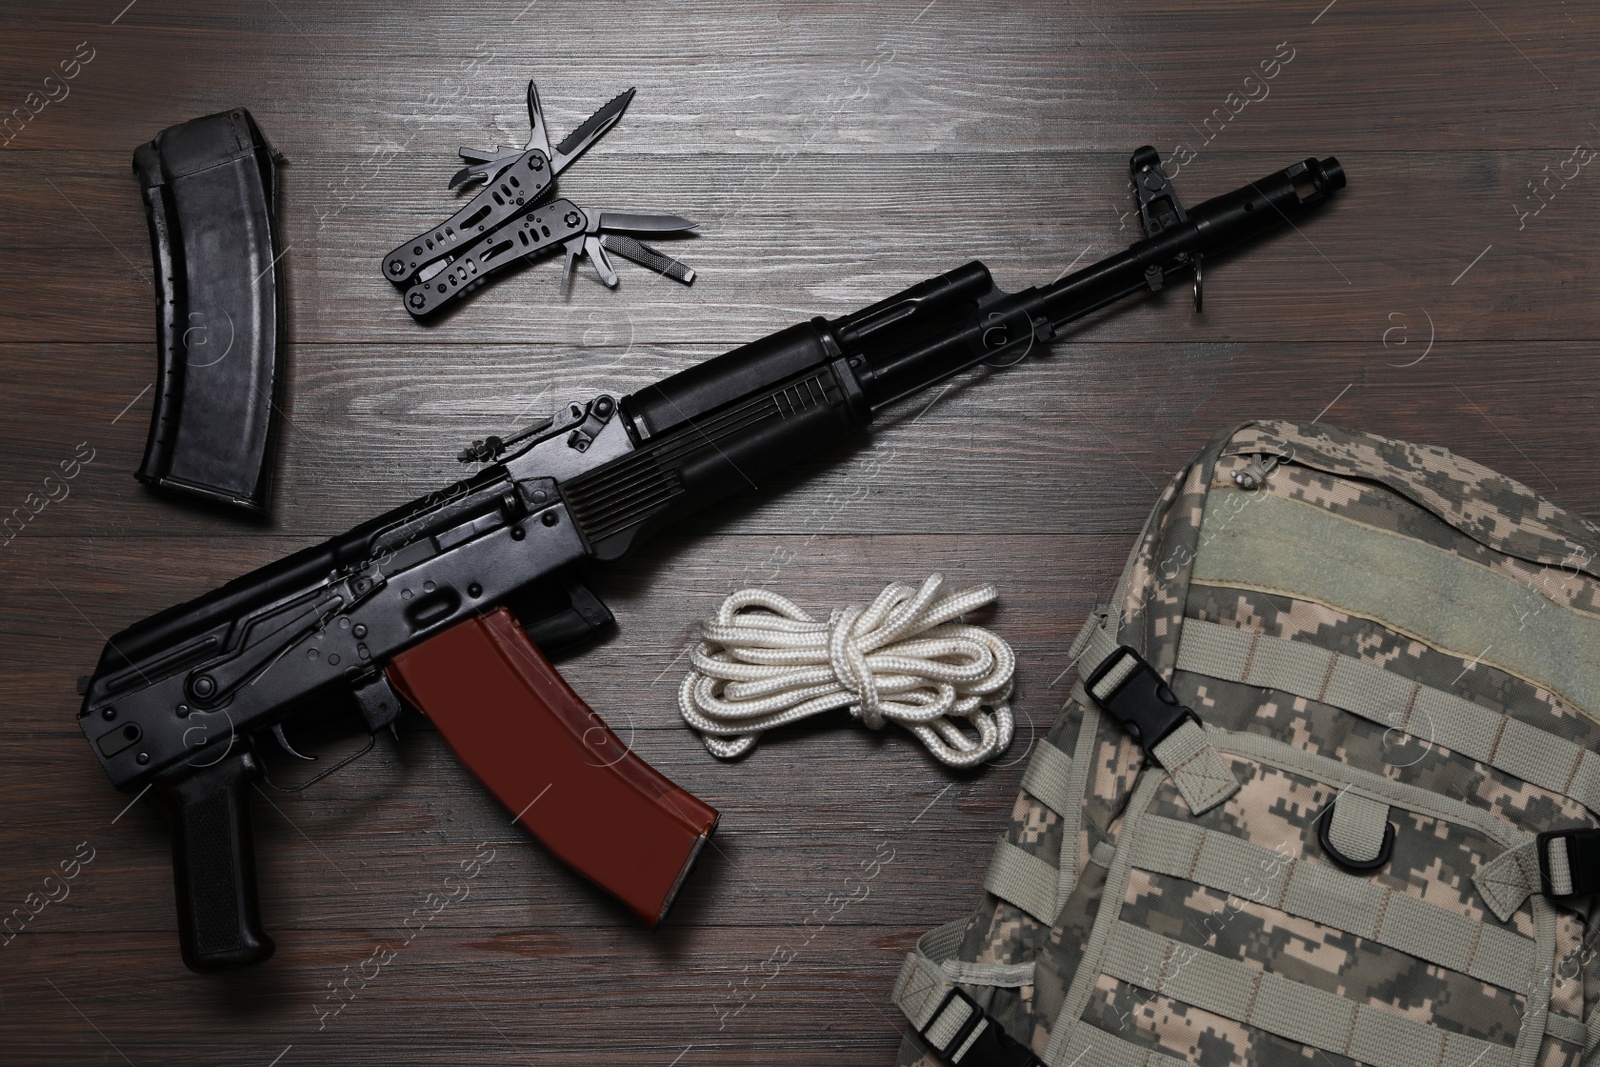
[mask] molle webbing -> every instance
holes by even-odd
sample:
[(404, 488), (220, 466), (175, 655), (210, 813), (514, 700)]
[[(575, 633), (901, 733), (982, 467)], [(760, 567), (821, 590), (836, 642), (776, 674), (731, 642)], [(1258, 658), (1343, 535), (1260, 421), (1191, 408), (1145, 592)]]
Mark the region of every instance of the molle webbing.
[[(1600, 697), (1600, 600), (1562, 560), (1596, 558), (1581, 542), (1591, 526), (1514, 482), (1436, 449), (1322, 427), (1267, 423), (1224, 433), (1170, 485), (1138, 540), (1109, 609), (1096, 609), (1068, 651), (1080, 675), (1062, 723), (1038, 746), (1022, 779), (1024, 792), (984, 883), (991, 893), (972, 921), (940, 928), (908, 960), (895, 996), (922, 1038), (903, 1047), (902, 1065), (959, 1054), (962, 1067), (1000, 1067), (970, 1036), (1004, 1027), (1043, 1050), (1027, 1060), (1057, 1067), (1182, 1067), (1190, 1063), (1354, 1061), (1373, 1067), (1523, 1067), (1571, 1061), (1600, 1047), (1593, 975), (1556, 972), (1586, 924), (1569, 913), (1600, 893), (1600, 810)], [(1429, 763), (1407, 773), (1376, 751), (1378, 733), (1424, 747)], [(1208, 921), (1220, 895), (1248, 917), (1225, 939)], [(1227, 454), (1232, 482), (1210, 464)], [(1472, 542), (1439, 535), (1441, 521)]]
[(1346, 520), (1316, 507), (1262, 492), (1241, 507), (1226, 504), (1227, 490), (1213, 490), (1206, 503), (1207, 536), (1195, 560), (1192, 583), (1243, 588), (1308, 600), (1377, 622), (1461, 658), (1492, 665), (1554, 693), (1591, 716), (1600, 718), (1600, 617), (1555, 604), (1527, 586), (1433, 545)]
[(1184, 944), (1121, 921), (1113, 929), (1105, 958), (1105, 972), (1118, 980), (1311, 1047), (1347, 1057), (1375, 1067), (1513, 1067), (1513, 1049), (1419, 1023), (1391, 1011), (1356, 1002)]
[(1344, 873), (1326, 863), (1286, 855), (1262, 846), (1179, 820), (1150, 816), (1143, 821), (1130, 858), (1133, 867), (1180, 878), (1369, 940), (1521, 995), (1535, 979), (1535, 942), (1512, 932), (1387, 888), (1371, 878)]
[(1177, 666), (1182, 671), (1288, 693), (1334, 707), (1485, 764), (1531, 784), (1568, 797), (1600, 815), (1600, 754), (1471, 700), (1434, 689), (1366, 661), (1327, 650), (1307, 642), (1287, 640), (1191, 618), (1184, 623)]

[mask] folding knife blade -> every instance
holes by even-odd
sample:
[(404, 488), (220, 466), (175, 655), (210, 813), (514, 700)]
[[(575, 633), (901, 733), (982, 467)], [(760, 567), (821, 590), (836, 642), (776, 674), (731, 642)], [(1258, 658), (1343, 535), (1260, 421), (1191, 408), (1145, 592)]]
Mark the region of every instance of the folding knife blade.
[(617, 288), (620, 280), (613, 267), (599, 238), (591, 234), (584, 238), (584, 251), (593, 263), (603, 282), (609, 288)]
[(552, 172), (558, 174), (578, 156), (616, 124), (634, 96), (637, 88), (630, 88), (601, 107), (555, 147), (551, 157)]
[(584, 252), (584, 240), (581, 235), (565, 243), (565, 259), (563, 269), (562, 292), (563, 297), (570, 297), (576, 272), (577, 262)]
[(669, 214), (621, 212), (602, 210), (599, 214), (598, 228), (602, 230), (650, 233), (666, 233), (693, 230), (699, 224), (678, 216)]
[(458, 153), (467, 165), (453, 175), (448, 185), (451, 189), (477, 179), (493, 180), (504, 168), (521, 156), (527, 149), (510, 149), (498, 150), (500, 154), (494, 155), (463, 147)]
[(551, 150), (541, 104), (535, 82), (530, 80), (528, 87), (527, 101), (531, 131), (529, 139), (523, 150), (538, 148), (549, 158)]

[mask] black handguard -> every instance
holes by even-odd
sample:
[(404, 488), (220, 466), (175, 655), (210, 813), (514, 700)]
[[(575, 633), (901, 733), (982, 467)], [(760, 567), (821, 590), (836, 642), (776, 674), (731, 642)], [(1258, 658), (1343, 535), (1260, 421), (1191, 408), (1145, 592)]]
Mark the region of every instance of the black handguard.
[[(1071, 321), (1124, 296), (1198, 269), (1200, 261), (1305, 214), (1345, 185), (1338, 161), (1310, 159), (1183, 212), (1148, 148), (1133, 157), (1149, 238), (1050, 286), (1011, 295), (996, 289), (984, 264), (972, 262), (848, 316), (795, 325), (621, 398), (602, 396), (507, 438), (477, 441), (461, 458), (489, 463), (478, 474), (146, 620), (108, 640), (80, 713), (80, 724), (115, 785), (133, 792), (154, 781), (174, 813), (175, 853), (186, 963), (200, 971), (262, 960), (272, 948), (257, 919), (244, 792), (258, 774), (251, 747), (292, 714), (352, 696), (371, 730), (393, 723), (400, 701), (389, 682), (396, 658), (460, 625), (532, 595), (543, 598), (520, 619), (535, 640), (580, 636), (609, 620), (609, 613), (572, 578), (576, 567), (621, 557), (647, 533), (857, 434), (885, 405), (980, 362), (1008, 366)], [(463, 761), (487, 778), (478, 761), (504, 754), (456, 748)]]

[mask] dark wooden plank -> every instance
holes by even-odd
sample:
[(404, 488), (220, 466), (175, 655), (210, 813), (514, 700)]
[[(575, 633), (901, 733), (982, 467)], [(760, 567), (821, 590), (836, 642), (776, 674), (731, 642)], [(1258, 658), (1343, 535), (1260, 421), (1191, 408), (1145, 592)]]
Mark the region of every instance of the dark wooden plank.
[[(409, 1064), (665, 1063), (689, 1051), (685, 1061), (719, 1064), (853, 1062), (891, 1063), (901, 1024), (882, 1006), (917, 927), (834, 923), (805, 941), (808, 931), (726, 928), (638, 935), (636, 931), (511, 929), (498, 934), (430, 927), (388, 961), (364, 988), (354, 977), (387, 935), (375, 930), (332, 931), (329, 945), (283, 944), (273, 971), (264, 969), (198, 982), (179, 967), (166, 937), (132, 933), (115, 942), (94, 935), (44, 935), (11, 965), (7, 1012), (0, 1016), (0, 1035), (15, 1062), (122, 1063), (212, 1064), (219, 1062), (267, 1063), (293, 1046), (283, 1062), (405, 1062)], [(153, 1021), (178, 1015), (229, 1020), (227, 1027), (188, 1026), (178, 1041)], [(774, 978), (760, 969), (780, 946), (799, 953)], [(328, 986), (348, 976), (351, 999), (333, 1016)], [(76, 962), (66, 975), (50, 968), (49, 957), (68, 955)]]
[(415, 14), (372, 0), (335, 5), (294, 2), (232, 10), (194, 1), (135, 7), (114, 26), (107, 25), (122, 5), (110, 0), (99, 20), (81, 11), (13, 15), (27, 31), (11, 49), (4, 82), (17, 104), (85, 38), (97, 52), (61, 103), (46, 106), (16, 144), (39, 152), (83, 145), (84, 138), (116, 142), (240, 101), (258, 109), (289, 144), (325, 144), (356, 166), (419, 129), (449, 145), (493, 124), (506, 138), (526, 135), (522, 88), (530, 75), (546, 83), (551, 121), (565, 130), (613, 92), (637, 84), (643, 93), (628, 121), (635, 141), (653, 124), (661, 148), (770, 153), (809, 139), (832, 149), (880, 144), (904, 152), (963, 144), (999, 149), (1062, 147), (1122, 151), (1130, 131), (1143, 129), (1163, 149), (1183, 140), (1232, 93), (1257, 92), (1243, 81), (1286, 42), (1294, 57), (1270, 83), (1271, 95), (1243, 111), (1224, 137), (1276, 148), (1287, 134), (1322, 128), (1335, 140), (1440, 150), (1504, 143), (1561, 148), (1588, 135), (1589, 112), (1575, 87), (1594, 77), (1596, 31), (1581, 9), (1489, 2), (1444, 15), (1423, 0), (1383, 5), (1342, 4), (1318, 18), (1323, 4), (1184, 3), (1039, 5), (894, 3), (855, 7), (765, 0), (732, 8), (708, 0), (637, 12), (568, 2), (540, 4), (526, 13), (468, 6), (429, 12), (421, 31)]
[[(704, 223), (700, 236), (667, 244), (702, 274), (689, 289), (623, 263), (623, 288), (612, 293), (584, 270), (569, 304), (561, 295), (557, 260), (546, 260), (501, 278), (435, 324), (417, 325), (376, 267), (392, 246), (448, 217), (458, 201), (446, 188), (454, 137), (444, 153), (385, 169), (360, 198), (335, 214), (318, 197), (342, 164), (314, 155), (285, 169), (282, 211), (292, 339), (319, 342), (487, 344), (574, 347), (625, 334), (637, 350), (669, 343), (735, 345), (814, 314), (840, 315), (976, 257), (1009, 289), (1047, 284), (1067, 268), (1111, 255), (1139, 237), (1126, 178), (1127, 152), (974, 154), (961, 145), (931, 153), (805, 152), (747, 189), (752, 163), (739, 155), (643, 156), (621, 143), (597, 149), (563, 177), (562, 193), (591, 206), (674, 210)], [(1585, 277), (1585, 249), (1600, 236), (1600, 216), (1591, 209), (1600, 188), (1584, 168), (1536, 217), (1526, 185), (1569, 160), (1572, 150), (1452, 152), (1448, 168), (1430, 153), (1373, 151), (1300, 135), (1269, 152), (1217, 152), (1179, 176), (1181, 194), (1193, 201), (1223, 193), (1311, 154), (1339, 154), (1351, 179), (1336, 203), (1302, 224), (1212, 267), (1204, 317), (1172, 307), (1111, 316), (1087, 335), (1108, 340), (1369, 341), (1383, 334), (1389, 313), (1427, 308), (1446, 339), (1586, 339), (1600, 326)], [(0, 324), (11, 341), (153, 343), (148, 237), (126, 153), (64, 151), (42, 169), (33, 153), (0, 154), (0, 219), (0, 267), (29, 279), (27, 296), (0, 303)], [(96, 315), (85, 317), (73, 299), (84, 287), (96, 292)], [(1414, 226), (1418, 240), (1393, 240)]]
[[(1221, 427), (1253, 417), (1313, 418), (1441, 445), (1499, 469), (1577, 509), (1600, 514), (1600, 470), (1575, 462), (1572, 428), (1588, 419), (1600, 394), (1600, 371), (1586, 343), (1459, 343), (1439, 335), (1429, 352), (1426, 309), (1407, 306), (1374, 322), (1364, 344), (1106, 344), (1093, 338), (1063, 343), (1004, 373), (980, 373), (907, 402), (859, 445), (844, 447), (696, 519), (699, 534), (822, 534), (916, 529), (997, 539), (1007, 532), (1134, 533), (1161, 485)], [(573, 399), (629, 391), (692, 363), (708, 351), (589, 349), (531, 358), (517, 346), (303, 346), (297, 349), (273, 523), (266, 528), (155, 499), (130, 478), (142, 452), (150, 400), (147, 395), (112, 422), (149, 381), (143, 355), (128, 347), (54, 345), (42, 350), (14, 345), (15, 360), (0, 360), (0, 419), (34, 427), (10, 446), (11, 465), (0, 469), (0, 515), (20, 506), (86, 440), (95, 451), (60, 503), (47, 505), (1, 553), (38, 559), (50, 537), (199, 534), (232, 538), (273, 532), (308, 543), (451, 483), (466, 471), (454, 458), (464, 444)], [(1123, 319), (1171, 314), (1171, 307), (1134, 309)]]
[[(861, 875), (878, 842), (895, 876), (873, 886), (871, 910), (839, 921), (914, 924), (927, 912), (929, 894), (977, 892), (949, 878), (948, 865), (981, 866), (993, 846), (994, 828), (1015, 797), (1032, 732), (1025, 720), (1016, 749), (985, 775), (955, 774), (933, 764), (909, 734), (798, 730), (768, 740), (765, 753), (730, 766), (718, 764), (680, 726), (669, 730), (664, 706), (655, 729), (630, 730), (628, 715), (613, 715), (622, 736), (663, 771), (717, 807), (724, 817), (710, 848), (671, 912), (670, 928), (782, 926), (801, 917), (846, 875)], [(635, 929), (637, 920), (546, 854), (453, 758), (436, 733), (409, 718), (398, 744), (386, 739), (375, 753), (303, 794), (284, 795), (266, 787), (252, 796), (264, 920), (286, 940), (322, 941), (325, 929), (360, 930), (400, 924), (413, 907), (484, 845), (493, 859), (470, 889), (472, 908), (449, 911), (443, 924), (481, 931), (503, 927)], [(85, 756), (81, 737), (32, 735), (28, 764), (52, 774), (54, 803), (44, 806), (8, 853), (6, 916), (73, 855), (93, 855), (66, 895), (23, 925), (21, 912), (1, 935), (23, 931), (7, 950), (23, 950), (37, 933), (137, 931), (164, 933), (175, 939), (169, 847), (164, 817), (152, 799), (117, 795)], [(269, 773), (284, 783), (307, 778), (303, 770), (276, 759)], [(809, 768), (804, 784), (777, 772), (798, 762)], [(26, 768), (9, 759), (0, 764), (13, 779)], [(27, 798), (7, 788), (4, 799), (14, 807)], [(864, 759), (879, 769), (872, 776), (858, 773)]]

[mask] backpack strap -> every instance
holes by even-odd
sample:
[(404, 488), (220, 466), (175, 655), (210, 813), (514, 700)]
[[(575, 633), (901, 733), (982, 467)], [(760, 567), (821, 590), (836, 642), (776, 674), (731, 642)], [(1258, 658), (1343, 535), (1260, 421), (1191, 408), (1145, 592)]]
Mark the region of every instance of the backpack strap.
[(1075, 812), (1082, 803), (1081, 785), (1075, 797), (1072, 758), (1047, 740), (1041, 740), (1034, 748), (1033, 753), (1022, 779), (1022, 788), (1059, 815)]
[(1568, 829), (1541, 833), (1531, 841), (1506, 851), (1480, 868), (1472, 879), (1500, 921), (1507, 921), (1529, 896), (1538, 893), (1558, 902), (1600, 893), (1600, 829)]
[(987, 891), (1027, 913), (1047, 927), (1053, 924), (1059, 908), (1057, 895), (1060, 878), (1057, 868), (1025, 849), (1010, 842), (1002, 835), (996, 840), (996, 849), (985, 877), (984, 886)]
[[(1199, 816), (1229, 798), (1240, 786), (1206, 735), (1202, 721), (1193, 710), (1181, 704), (1161, 676), (1136, 650), (1123, 644), (1112, 649), (1090, 673), (1085, 688), (1094, 701), (1139, 743), (1145, 754), (1165, 768), (1193, 813)], [(1093, 654), (1095, 641), (1091, 638), (1088, 651)]]
[(1013, 1039), (973, 998), (953, 981), (941, 964), (955, 955), (964, 935), (966, 920), (955, 920), (920, 937), (915, 950), (907, 955), (892, 993), (895, 1005), (903, 1012), (921, 1039), (940, 1059), (960, 1067), (1045, 1067), (1045, 1062), (1034, 1054), (1028, 1046)]

